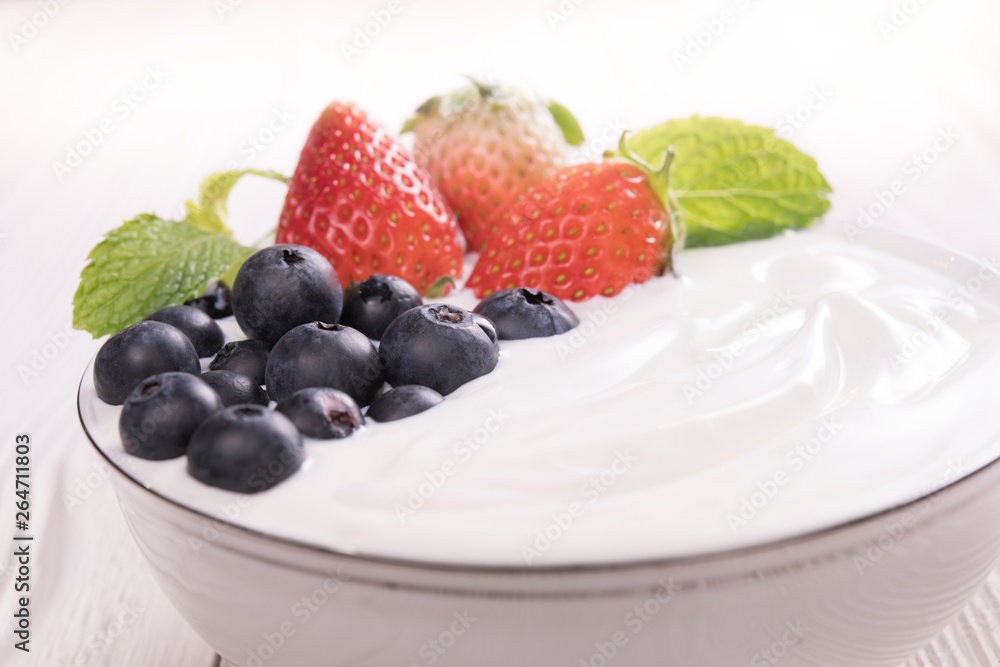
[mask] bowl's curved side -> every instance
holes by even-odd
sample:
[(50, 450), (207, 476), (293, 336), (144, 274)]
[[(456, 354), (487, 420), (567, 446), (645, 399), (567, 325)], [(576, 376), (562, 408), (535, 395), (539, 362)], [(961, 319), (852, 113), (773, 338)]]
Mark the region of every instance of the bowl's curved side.
[(359, 559), (281, 543), (200, 516), (147, 492), (116, 470), (112, 478), (127, 522), (167, 596), (202, 637), (229, 661), (242, 667), (382, 666), (387, 664), (498, 667), (512, 664), (545, 667), (558, 663), (627, 666), (769, 664), (768, 655), (786, 665), (845, 664), (860, 667), (895, 667), (929, 641), (964, 606), (991, 570), (1000, 549), (994, 518), (1000, 505), (1000, 466), (991, 466), (963, 483), (889, 515), (801, 541), (715, 561), (657, 564), (619, 569), (516, 572), (446, 570)]

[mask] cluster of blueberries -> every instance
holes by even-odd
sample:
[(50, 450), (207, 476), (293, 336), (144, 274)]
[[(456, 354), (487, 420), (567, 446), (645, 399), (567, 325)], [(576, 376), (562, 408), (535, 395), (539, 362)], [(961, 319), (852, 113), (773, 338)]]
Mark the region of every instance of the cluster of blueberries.
[[(282, 244), (259, 250), (242, 265), (231, 291), (222, 284), (182, 306), (168, 306), (108, 338), (96, 356), (93, 375), (97, 396), (106, 403), (123, 406), (118, 428), (126, 451), (141, 458), (163, 460), (186, 455), (188, 473), (205, 484), (248, 494), (270, 488), (295, 472), (305, 459), (302, 436), (324, 439), (348, 437), (369, 418), (377, 423), (401, 419), (428, 410), (464, 383), (491, 372), (499, 360), (499, 341), (557, 335), (576, 327), (579, 319), (562, 301), (546, 293), (526, 288), (508, 289), (486, 297), (472, 312), (446, 303), (425, 304), (413, 286), (399, 277), (377, 274), (343, 289), (331, 264), (320, 254), (305, 246)], [(247, 339), (228, 342), (215, 320), (233, 315)], [(200, 358), (213, 357), (208, 370), (202, 373)]]

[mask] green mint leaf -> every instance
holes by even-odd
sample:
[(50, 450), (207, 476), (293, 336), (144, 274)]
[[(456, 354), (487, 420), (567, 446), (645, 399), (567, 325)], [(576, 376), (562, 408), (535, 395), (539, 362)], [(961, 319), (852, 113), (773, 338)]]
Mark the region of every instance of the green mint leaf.
[(661, 199), (669, 204), (686, 229), (686, 246), (691, 247), (719, 245), (773, 236), (787, 229), (803, 229), (819, 219), (831, 207), (828, 198), (831, 188), (817, 167), (816, 161), (785, 140), (776, 138), (772, 129), (745, 124), (741, 121), (715, 117), (696, 117), (670, 121), (636, 133), (627, 139), (628, 149), (652, 165), (661, 164), (670, 146), (677, 152), (669, 176), (669, 189), (665, 180), (651, 182)]
[(227, 202), (230, 191), (245, 174), (253, 174), (287, 183), (287, 178), (277, 172), (266, 170), (247, 169), (215, 173), (205, 178), (200, 187), (197, 201), (186, 201), (187, 215), (185, 222), (199, 229), (213, 233), (221, 233), (231, 236), (232, 234), (226, 222), (228, 215)]
[(287, 183), (287, 178), (275, 171), (249, 169), (212, 174), (203, 180), (196, 201), (186, 201), (187, 216), (183, 222), (168, 221), (151, 214), (142, 214), (111, 231), (90, 253), (73, 301), (73, 327), (89, 331), (94, 337), (116, 332), (138, 321), (159, 308), (180, 303), (204, 292), (211, 280), (220, 277), (231, 285), (237, 270), (253, 250), (235, 242), (227, 222), (227, 199), (234, 185), (246, 174), (253, 174)]
[(440, 298), (448, 294), (455, 285), (455, 280), (449, 276), (443, 276), (439, 278), (428, 288), (423, 296), (430, 299), (435, 299)]
[(245, 261), (256, 249), (249, 249), (249, 253), (231, 265), (219, 278), (222, 282), (231, 287), (235, 282), (236, 277), (240, 269), (243, 265)]
[(548, 108), (558, 126), (562, 132), (567, 143), (573, 146), (581, 146), (584, 140), (584, 134), (578, 122), (570, 111), (562, 105), (553, 101), (548, 101)]
[(187, 223), (167, 221), (150, 214), (143, 214), (108, 233), (88, 256), (89, 261), (81, 273), (81, 282), (74, 297), (73, 327), (89, 331), (95, 337), (115, 332), (138, 321), (158, 309), (201, 294), (212, 279), (221, 276), (230, 266), (243, 260), (251, 251), (232, 240), (226, 232), (210, 232)]

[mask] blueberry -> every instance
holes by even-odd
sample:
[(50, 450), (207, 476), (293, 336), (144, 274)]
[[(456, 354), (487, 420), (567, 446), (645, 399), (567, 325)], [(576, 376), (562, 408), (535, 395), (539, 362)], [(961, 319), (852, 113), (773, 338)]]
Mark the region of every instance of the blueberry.
[(342, 325), (315, 322), (296, 327), (283, 336), (273, 348), (268, 360), (265, 373), (267, 390), (272, 399), (279, 402), (298, 390), (309, 387), (330, 387), (348, 393), (361, 407), (370, 404), (383, 386), (383, 372), (379, 365), (378, 352), (369, 339), (359, 331)]
[(489, 318), (495, 325), (499, 338), (503, 340), (512, 340), (551, 336), (567, 332), (579, 324), (579, 319), (562, 300), (547, 293), (528, 288), (512, 288), (493, 293), (481, 301), (473, 311)]
[(408, 309), (424, 304), (420, 294), (411, 284), (401, 278), (389, 275), (376, 274), (361, 283), (353, 283), (344, 290), (344, 306), (340, 323), (356, 329), (373, 339), (380, 339), (390, 322)]
[(126, 399), (119, 421), (119, 431), (125, 451), (142, 459), (163, 460), (179, 457), (185, 453), (189, 440), (196, 429), (207, 417), (223, 408), (223, 403), (214, 390), (197, 376), (181, 372), (168, 372), (151, 376), (136, 386)]
[(387, 422), (405, 418), (425, 411), (442, 402), (444, 398), (436, 391), (428, 387), (419, 385), (401, 385), (392, 388), (379, 396), (367, 410), (366, 416), (377, 422)]
[(266, 406), (270, 403), (266, 392), (248, 376), (233, 371), (223, 370), (211, 370), (202, 374), (201, 378), (217, 393), (226, 407), (242, 404), (252, 404)]
[(228, 286), (222, 281), (218, 281), (215, 285), (210, 286), (202, 296), (185, 301), (183, 305), (194, 307), (204, 312), (214, 319), (219, 319), (233, 315), (232, 300), (231, 292)]
[(142, 321), (111, 336), (103, 345), (96, 356), (94, 364), (94, 382), (97, 395), (104, 402), (114, 405), (122, 405), (135, 386), (151, 375), (166, 372), (176, 371), (199, 374), (200, 368), (197, 352), (189, 339), (179, 329), (167, 324), (151, 321)]
[(161, 322), (174, 326), (180, 330), (191, 340), (199, 357), (208, 357), (213, 355), (223, 346), (225, 339), (223, 332), (217, 323), (211, 317), (201, 310), (190, 306), (169, 306), (156, 311), (144, 319)]
[(305, 246), (282, 244), (265, 248), (252, 255), (239, 270), (233, 286), (233, 307), (236, 320), (247, 337), (274, 344), (286, 333), (295, 327), (313, 321), (338, 323), (342, 308), (343, 296), (337, 275), (329, 261), (317, 252)]
[(431, 388), (443, 395), (447, 395), (466, 382), (491, 372), (497, 364), (499, 353), (495, 328), (487, 318), (448, 304), (430, 304), (409, 310), (391, 323), (384, 334), (379, 349), (380, 360), (388, 382), (393, 385), (420, 384)]
[(306, 458), (301, 436), (291, 421), (282, 414), (257, 405), (238, 405), (226, 408), (211, 415), (196, 429), (190, 440), (187, 452), (187, 467), (189, 474), (205, 484), (240, 493), (254, 493), (266, 490), (286, 479), (299, 469)]
[(304, 436), (323, 439), (342, 438), (349, 436), (363, 423), (364, 419), (356, 402), (347, 393), (327, 387), (310, 387), (296, 392), (282, 401), (276, 406), (276, 410), (286, 415)]
[(264, 341), (254, 340), (242, 340), (226, 343), (219, 351), (208, 367), (212, 370), (225, 370), (237, 372), (249, 377), (257, 384), (262, 386), (265, 382), (265, 367), (272, 346)]

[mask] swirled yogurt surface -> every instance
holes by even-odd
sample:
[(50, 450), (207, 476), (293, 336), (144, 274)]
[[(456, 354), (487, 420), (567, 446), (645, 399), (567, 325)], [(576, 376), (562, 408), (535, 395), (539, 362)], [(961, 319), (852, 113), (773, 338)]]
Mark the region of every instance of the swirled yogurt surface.
[[(242, 496), (203, 485), (186, 474), (184, 458), (160, 463), (125, 456), (117, 435), (117, 409), (94, 397), (89, 368), (80, 395), (85, 425), (99, 446), (134, 478), (182, 504), (260, 531), (347, 552), (448, 563), (523, 565), (595, 563), (692, 555), (749, 546), (814, 531), (911, 501), (1000, 457), (1000, 278), (992, 268), (906, 238), (871, 232), (855, 242), (821, 229), (766, 240), (681, 253), (677, 276), (653, 279), (616, 297), (571, 305), (582, 321), (575, 331), (553, 338), (503, 342), (497, 370), (460, 388), (433, 410), (401, 421), (369, 425), (347, 440), (307, 442), (308, 464), (288, 480), (263, 494)], [(447, 300), (472, 309), (476, 299), (464, 291)]]

